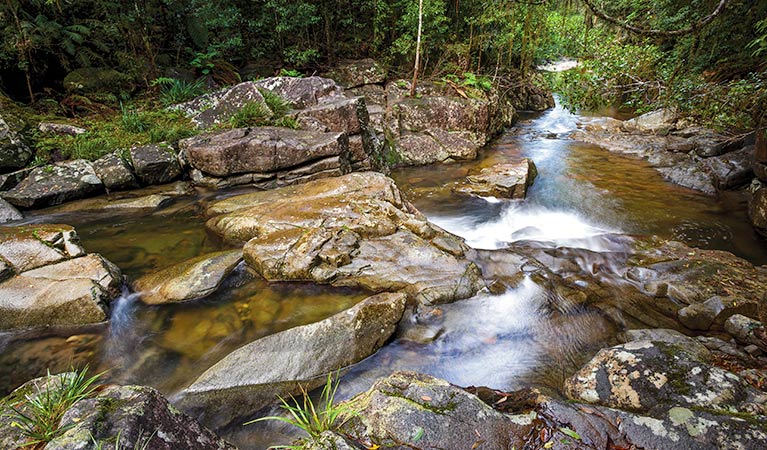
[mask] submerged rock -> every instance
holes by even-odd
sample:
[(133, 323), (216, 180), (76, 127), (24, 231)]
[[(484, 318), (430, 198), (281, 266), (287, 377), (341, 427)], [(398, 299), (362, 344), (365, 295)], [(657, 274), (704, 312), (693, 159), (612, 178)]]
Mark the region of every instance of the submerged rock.
[[(63, 432), (45, 445), (46, 450), (66, 450), (98, 448), (112, 448), (119, 440), (120, 448), (141, 448), (161, 450), (187, 449), (192, 450), (237, 450), (233, 446), (176, 409), (154, 388), (141, 386), (107, 386), (90, 397), (78, 401), (64, 413), (60, 426)], [(44, 392), (62, 389), (63, 380), (74, 375), (70, 373), (35, 379), (25, 384), (5, 399), (7, 403), (2, 413), (8, 413), (9, 405), (18, 407), (25, 411), (25, 395), (34, 398)], [(16, 448), (22, 446), (26, 439), (20, 434), (19, 430), (6, 424), (0, 430), (0, 443), (5, 448)], [(2, 422), (13, 420), (2, 415)]]
[(103, 184), (96, 174), (91, 163), (84, 160), (73, 160), (35, 168), (28, 176), (13, 188), (1, 194), (3, 198), (13, 205), (23, 208), (38, 208), (60, 204), (70, 200), (78, 199), (93, 196), (103, 191)]
[(239, 249), (234, 251), (226, 251), (203, 255), (165, 269), (145, 275), (136, 281), (133, 286), (136, 291), (141, 293), (141, 300), (148, 304), (162, 304), (180, 302), (205, 297), (216, 291), (225, 278), (230, 274), (242, 259), (242, 253)]
[(519, 163), (498, 164), (481, 170), (478, 174), (469, 176), (463, 186), (459, 186), (456, 191), (482, 196), (490, 196), (502, 198), (521, 199), (526, 198), (527, 188), (532, 185), (537, 175), (537, 170), (532, 160), (526, 159)]
[(179, 395), (178, 407), (214, 428), (220, 428), (239, 418), (248, 416), (263, 407), (275, 401), (277, 396), (298, 393), (302, 385), (307, 391), (324, 384), (328, 373), (344, 368), (361, 360), (376, 352), (392, 336), (404, 310), (405, 296), (401, 294), (380, 294), (364, 300), (356, 306), (317, 323), (294, 328), (259, 339), (231, 353), (204, 373)]
[(377, 172), (361, 172), (285, 188), (233, 197), (213, 204), (208, 210), (208, 228), (231, 242), (247, 242), (244, 251), (245, 261), (268, 281), (307, 280), (339, 286), (360, 286), (375, 292), (404, 291), (415, 301), (427, 304), (448, 302), (470, 297), (485, 285), (479, 269), (465, 258), (465, 254), (469, 249), (462, 240), (429, 223), (408, 203), (402, 199), (400, 191), (391, 179)]

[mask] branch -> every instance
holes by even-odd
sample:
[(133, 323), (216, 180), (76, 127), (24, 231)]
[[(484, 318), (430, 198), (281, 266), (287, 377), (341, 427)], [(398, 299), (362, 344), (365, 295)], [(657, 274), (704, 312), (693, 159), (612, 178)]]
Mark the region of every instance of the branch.
[(621, 27), (629, 31), (639, 34), (659, 36), (679, 36), (693, 33), (705, 26), (715, 18), (721, 14), (731, 0), (721, 0), (716, 8), (713, 12), (686, 28), (675, 30), (663, 30), (642, 28), (634, 26), (626, 22), (608, 15), (597, 7), (592, 0), (582, 0), (585, 5), (592, 11), (594, 15), (608, 22)]

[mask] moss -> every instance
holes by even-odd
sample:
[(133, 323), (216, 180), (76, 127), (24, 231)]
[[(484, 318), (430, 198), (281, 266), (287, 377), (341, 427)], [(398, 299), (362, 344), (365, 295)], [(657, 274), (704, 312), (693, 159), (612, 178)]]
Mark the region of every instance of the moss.
[(759, 427), (766, 431), (767, 431), (767, 424), (762, 416), (741, 412), (724, 409), (703, 407), (701, 406), (692, 405), (688, 407), (689, 409), (698, 412), (703, 412), (720, 416), (726, 416), (735, 419), (739, 419), (747, 422), (751, 425)]
[(433, 405), (428, 402), (420, 402), (406, 396), (398, 392), (388, 391), (381, 390), (381, 393), (390, 397), (399, 398), (417, 406), (422, 409), (426, 410), (439, 415), (446, 415), (456, 410), (458, 405), (457, 402), (449, 401), (446, 405), (441, 407)]

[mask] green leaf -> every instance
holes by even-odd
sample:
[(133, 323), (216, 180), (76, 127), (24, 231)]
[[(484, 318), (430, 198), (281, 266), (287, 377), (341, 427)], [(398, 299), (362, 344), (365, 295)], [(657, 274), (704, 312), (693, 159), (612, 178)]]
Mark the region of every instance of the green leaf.
[(579, 434), (573, 430), (569, 428), (565, 427), (563, 427), (559, 429), (562, 433), (576, 440), (581, 440), (581, 438)]

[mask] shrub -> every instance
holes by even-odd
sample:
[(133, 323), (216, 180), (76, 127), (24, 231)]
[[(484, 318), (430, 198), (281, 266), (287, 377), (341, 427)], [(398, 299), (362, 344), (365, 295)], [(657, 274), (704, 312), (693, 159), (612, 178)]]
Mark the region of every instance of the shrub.
[(204, 93), (205, 87), (203, 80), (200, 79), (190, 82), (173, 78), (161, 77), (152, 81), (152, 86), (160, 86), (160, 94), (159, 98), (161, 103), (166, 106), (181, 103), (192, 99)]

